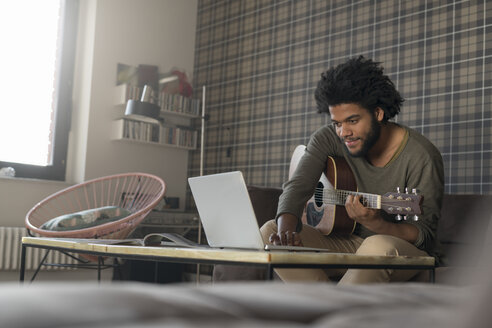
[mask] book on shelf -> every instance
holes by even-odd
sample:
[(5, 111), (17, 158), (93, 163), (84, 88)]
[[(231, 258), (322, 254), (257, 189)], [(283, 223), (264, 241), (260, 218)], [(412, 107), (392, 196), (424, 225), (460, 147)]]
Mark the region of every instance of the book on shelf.
[(159, 143), (159, 124), (132, 120), (123, 118), (113, 122), (115, 126), (114, 127), (114, 138), (118, 139), (122, 138), (125, 139), (142, 141)]
[(191, 98), (185, 97), (179, 94), (173, 94), (161, 92), (158, 99), (157, 103), (161, 108), (161, 112), (169, 112), (185, 114), (193, 116), (199, 116), (200, 112), (200, 100)]
[(174, 145), (187, 148), (196, 148), (197, 142), (197, 131), (189, 127), (179, 126), (163, 126), (161, 132), (161, 143), (169, 144), (170, 145)]

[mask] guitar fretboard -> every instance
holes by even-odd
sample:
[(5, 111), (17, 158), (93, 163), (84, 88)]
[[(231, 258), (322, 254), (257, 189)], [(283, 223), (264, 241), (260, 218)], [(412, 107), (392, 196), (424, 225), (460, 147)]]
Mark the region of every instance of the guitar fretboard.
[(376, 209), (381, 209), (381, 196), (373, 194), (341, 190), (323, 189), (323, 203), (326, 203), (334, 205), (345, 205), (346, 199), (348, 195), (357, 195), (361, 196), (362, 203), (366, 207)]

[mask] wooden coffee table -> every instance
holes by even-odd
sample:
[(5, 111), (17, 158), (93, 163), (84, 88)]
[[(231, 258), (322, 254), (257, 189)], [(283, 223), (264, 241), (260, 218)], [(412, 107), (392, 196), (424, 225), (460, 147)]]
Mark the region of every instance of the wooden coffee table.
[(197, 248), (136, 246), (130, 245), (115, 245), (110, 241), (94, 239), (73, 239), (57, 238), (23, 237), (22, 242), (20, 281), (24, 281), (25, 273), (26, 248), (31, 247), (55, 250), (66, 252), (90, 255), (100, 258), (108, 257), (166, 262), (201, 264), (230, 264), (263, 266), (268, 270), (267, 278), (272, 280), (274, 268), (349, 268), (372, 269), (389, 268), (394, 269), (429, 270), (431, 282), (435, 281), (435, 259), (431, 257), (389, 256), (373, 256), (338, 253), (312, 252), (266, 251), (227, 249)]

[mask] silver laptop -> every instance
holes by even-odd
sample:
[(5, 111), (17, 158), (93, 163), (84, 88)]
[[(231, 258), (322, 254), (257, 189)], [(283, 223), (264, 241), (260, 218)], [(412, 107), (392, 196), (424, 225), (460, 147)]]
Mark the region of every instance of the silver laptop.
[(331, 250), (294, 246), (265, 245), (262, 239), (256, 217), (254, 211), (244, 179), (240, 171), (229, 172), (190, 178), (188, 180), (208, 242), (211, 247), (268, 250), (322, 251), (328, 252)]

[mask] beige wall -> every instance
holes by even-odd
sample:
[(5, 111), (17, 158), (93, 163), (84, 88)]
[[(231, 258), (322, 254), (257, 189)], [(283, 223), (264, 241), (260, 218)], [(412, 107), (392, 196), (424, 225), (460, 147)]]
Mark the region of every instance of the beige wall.
[(57, 182), (26, 179), (0, 178), (0, 226), (23, 226), (26, 213), (37, 202), (56, 191), (75, 183), (105, 175), (123, 172), (139, 171), (155, 174), (163, 178), (167, 183), (168, 188), (167, 195), (180, 197), (184, 201), (186, 186), (188, 152), (169, 148), (115, 142), (110, 140), (110, 131), (111, 121), (123, 114), (125, 108), (116, 108), (112, 103), (113, 90), (115, 83), (117, 62), (131, 65), (150, 64), (159, 66), (160, 72), (165, 72), (175, 67), (185, 70), (189, 75), (193, 72), (197, 0), (82, 0), (81, 2), (80, 26), (78, 42), (72, 129), (69, 142), (69, 150), (67, 182)]

